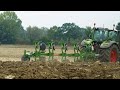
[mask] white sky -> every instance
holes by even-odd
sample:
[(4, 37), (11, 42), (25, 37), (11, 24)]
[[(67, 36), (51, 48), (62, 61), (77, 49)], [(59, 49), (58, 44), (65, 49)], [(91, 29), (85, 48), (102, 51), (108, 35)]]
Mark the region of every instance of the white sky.
[(70, 23), (68, 22), (72, 23), (72, 22), (79, 26), (80, 27), (84, 27), (89, 26), (93, 27), (93, 24), (96, 23), (96, 26), (101, 27), (103, 27), (103, 25), (104, 23), (104, 27), (108, 28), (111, 29), (113, 28), (113, 24), (118, 24), (116, 23), (120, 22), (120, 11), (15, 11), (18, 16), (22, 21), (22, 24), (24, 28), (28, 27), (29, 25), (34, 26), (38, 26), (39, 28), (41, 27), (45, 27), (49, 28), (55, 25), (60, 26), (65, 23)]

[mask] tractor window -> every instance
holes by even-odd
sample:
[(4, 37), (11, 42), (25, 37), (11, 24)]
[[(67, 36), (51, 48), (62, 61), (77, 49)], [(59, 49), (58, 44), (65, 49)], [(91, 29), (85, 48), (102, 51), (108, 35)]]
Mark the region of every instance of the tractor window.
[(106, 32), (103, 30), (96, 30), (94, 33), (94, 40), (97, 41), (101, 41), (105, 40), (107, 36), (107, 32)]
[(113, 31), (110, 31), (109, 33), (109, 37), (110, 39), (115, 41), (117, 37), (117, 32)]
[(97, 40), (99, 39), (99, 35), (100, 35), (99, 31), (95, 31), (94, 35), (94, 39)]

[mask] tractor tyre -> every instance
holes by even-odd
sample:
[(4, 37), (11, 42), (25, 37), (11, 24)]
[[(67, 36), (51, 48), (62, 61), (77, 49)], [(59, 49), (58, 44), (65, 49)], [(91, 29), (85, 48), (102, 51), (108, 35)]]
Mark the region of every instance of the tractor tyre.
[(22, 56), (21, 60), (24, 61), (30, 61), (30, 58), (25, 56)]
[(25, 61), (25, 57), (23, 56), (22, 55), (21, 61)]
[(113, 44), (111, 47), (103, 49), (100, 50), (100, 61), (103, 62), (117, 62), (119, 59), (119, 50), (117, 46), (118, 45)]

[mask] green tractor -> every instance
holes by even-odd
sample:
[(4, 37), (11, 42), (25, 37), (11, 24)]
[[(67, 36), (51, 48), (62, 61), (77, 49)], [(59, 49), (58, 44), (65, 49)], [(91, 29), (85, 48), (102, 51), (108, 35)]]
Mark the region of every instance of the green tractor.
[(94, 26), (91, 36), (91, 38), (83, 40), (81, 43), (82, 48), (84, 51), (84, 48), (91, 48), (88, 50), (90, 50), (95, 53), (96, 53), (97, 58), (101, 61), (104, 62), (115, 62), (119, 61), (120, 47), (120, 31), (114, 30), (115, 26), (114, 24), (113, 26), (113, 30), (109, 30), (104, 28), (95, 28), (95, 23)]

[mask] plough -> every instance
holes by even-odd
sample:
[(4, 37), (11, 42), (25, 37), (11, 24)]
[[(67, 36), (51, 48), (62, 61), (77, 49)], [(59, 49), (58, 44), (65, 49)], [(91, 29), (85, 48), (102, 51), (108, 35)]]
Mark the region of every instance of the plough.
[(54, 56), (61, 56), (62, 58), (62, 60), (66, 60), (66, 57), (74, 57), (75, 60), (86, 59), (86, 57), (90, 59), (91, 58), (95, 58), (95, 53), (94, 53), (90, 51), (86, 48), (86, 50), (88, 52), (84, 52), (85, 50), (82, 50), (82, 46), (81, 48), (80, 45), (78, 43), (74, 44), (73, 49), (74, 49), (74, 53), (67, 54), (68, 48), (67, 43), (62, 43), (61, 48), (61, 53), (58, 54), (54, 53), (55, 49), (55, 45), (54, 42), (48, 43), (48, 52), (47, 54), (45, 50), (41, 50), (39, 47), (39, 42), (38, 42), (36, 43), (35, 44), (35, 51), (33, 52), (28, 51), (24, 50), (24, 55), (22, 57), (22, 61), (30, 61), (30, 58), (33, 58), (31, 57), (35, 58), (35, 61), (38, 60), (36, 58), (39, 58), (40, 61), (40, 57), (47, 56), (49, 56), (49, 60), (51, 57), (53, 59)]

